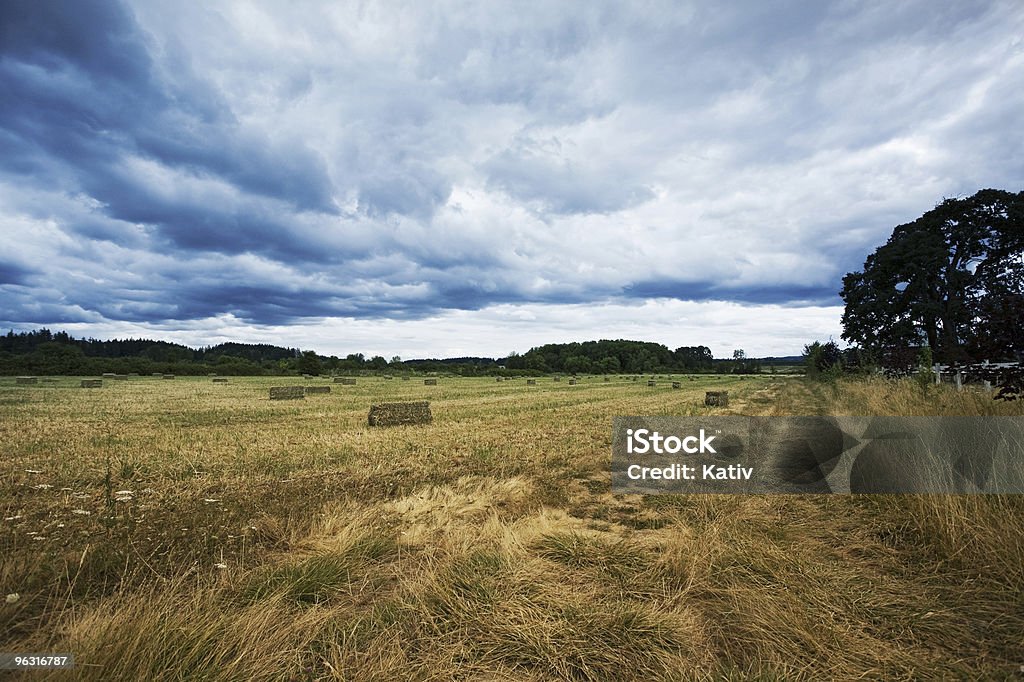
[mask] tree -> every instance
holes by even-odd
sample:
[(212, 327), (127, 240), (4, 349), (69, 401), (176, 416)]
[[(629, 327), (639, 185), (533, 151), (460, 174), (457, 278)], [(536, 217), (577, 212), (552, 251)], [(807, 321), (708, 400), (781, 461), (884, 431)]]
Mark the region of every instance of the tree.
[(914, 221), (895, 228), (889, 240), (866, 259), (863, 270), (845, 275), (841, 295), (846, 305), (842, 320), (843, 338), (872, 353), (885, 366), (914, 363), (920, 347), (930, 346), (937, 361), (944, 363), (1017, 358), (1024, 350), (1018, 329), (1020, 317), (1014, 317), (1024, 310), (1024, 191), (1016, 194), (987, 188), (966, 199), (947, 199)]
[(713, 364), (713, 356), (711, 350), (705, 346), (695, 346), (691, 347), (681, 347), (676, 349), (673, 353), (674, 362), (683, 370), (690, 371), (710, 369)]
[(803, 355), (807, 375), (811, 377), (828, 376), (833, 376), (841, 370), (842, 364), (842, 352), (836, 343), (831, 340), (823, 344), (817, 341), (805, 346)]
[(303, 374), (317, 375), (320, 374), (322, 368), (320, 359), (314, 351), (304, 351), (298, 359), (297, 367), (298, 371)]

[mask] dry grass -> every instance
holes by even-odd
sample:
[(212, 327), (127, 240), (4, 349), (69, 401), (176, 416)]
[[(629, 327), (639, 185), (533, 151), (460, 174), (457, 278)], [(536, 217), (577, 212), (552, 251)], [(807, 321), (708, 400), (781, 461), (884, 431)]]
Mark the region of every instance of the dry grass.
[[(450, 379), (428, 390), (414, 382), (371, 380), (314, 401), (284, 404), (266, 399), (269, 380), (241, 379), (223, 387), (185, 378), (167, 384), (144, 377), (96, 392), (75, 391), (72, 379), (39, 388), (0, 384), (0, 435), (6, 456), (0, 466), (0, 592), (20, 594), (18, 602), (0, 605), (0, 651), (74, 651), (82, 679), (621, 680), (641, 679), (1006, 678), (1024, 662), (1024, 505), (1015, 497), (870, 496), (614, 497), (609, 490), (610, 421), (616, 414), (1022, 414), (1022, 405), (993, 405), (983, 396), (888, 383), (819, 385), (792, 380), (708, 378), (663, 391), (630, 381), (524, 384)], [(429, 395), (436, 420), (428, 426), (369, 429), (364, 416), (371, 401), (424, 399)], [(703, 406), (704, 390), (730, 390), (729, 410)]]

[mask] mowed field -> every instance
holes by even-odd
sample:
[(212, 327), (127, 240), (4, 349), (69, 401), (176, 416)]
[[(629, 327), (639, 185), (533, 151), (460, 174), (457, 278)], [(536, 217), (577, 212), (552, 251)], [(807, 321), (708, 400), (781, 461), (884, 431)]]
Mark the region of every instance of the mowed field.
[[(235, 378), (217, 385), (208, 378), (133, 378), (86, 390), (70, 377), (29, 387), (0, 378), (0, 652), (73, 652), (76, 671), (24, 674), (30, 679), (417, 680), (596, 680), (1008, 678), (1024, 666), (1024, 502), (1016, 496), (612, 496), (608, 487), (613, 415), (1024, 414), (1024, 404), (999, 404), (979, 393), (880, 381), (816, 384), (794, 377), (677, 377), (683, 388), (589, 377), (579, 382), (439, 378), (439, 385), (371, 377), (300, 401), (268, 401), (271, 385), (328, 385), (327, 379)], [(374, 401), (430, 399), (435, 421), (428, 426), (369, 428), (366, 414)], [(704, 408), (704, 390), (729, 390), (729, 408)]]

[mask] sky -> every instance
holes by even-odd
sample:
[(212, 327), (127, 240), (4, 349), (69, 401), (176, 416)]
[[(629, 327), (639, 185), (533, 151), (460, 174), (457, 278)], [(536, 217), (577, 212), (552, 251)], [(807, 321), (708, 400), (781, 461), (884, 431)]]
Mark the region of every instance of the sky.
[(426, 2), (122, 2), (8, 0), (0, 4), (0, 329), (27, 330), (43, 326), (93, 338), (153, 337), (201, 347), (227, 341), (270, 343), (342, 356), (352, 353), (404, 357), (502, 356), (546, 343), (615, 338), (709, 346), (717, 357), (799, 354), (807, 342), (841, 337), (841, 281), (901, 224), (911, 221), (947, 197), (966, 197), (983, 188), (1024, 190), (1024, 2), (1003, 2)]

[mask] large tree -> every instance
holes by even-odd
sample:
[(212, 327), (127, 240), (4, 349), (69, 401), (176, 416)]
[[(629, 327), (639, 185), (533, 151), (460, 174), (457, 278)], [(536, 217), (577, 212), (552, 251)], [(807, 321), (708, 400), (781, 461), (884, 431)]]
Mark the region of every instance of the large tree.
[(1019, 325), (1024, 311), (1024, 193), (985, 189), (966, 199), (947, 199), (911, 223), (897, 226), (887, 242), (866, 259), (863, 271), (850, 273), (844, 277), (841, 295), (847, 305), (842, 319), (844, 338), (870, 351), (884, 364), (905, 364), (909, 351), (927, 344), (940, 362), (1018, 359), (1024, 351)]

